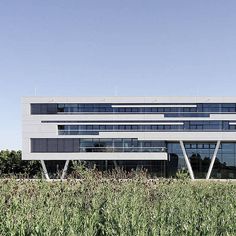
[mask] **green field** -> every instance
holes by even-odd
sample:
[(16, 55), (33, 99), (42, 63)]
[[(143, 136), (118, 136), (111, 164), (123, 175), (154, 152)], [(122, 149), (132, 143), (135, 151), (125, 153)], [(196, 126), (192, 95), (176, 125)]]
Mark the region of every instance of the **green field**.
[(236, 235), (236, 185), (232, 183), (190, 181), (186, 179), (178, 180), (163, 180), (152, 182), (137, 174), (132, 180), (122, 181), (115, 179), (105, 179), (91, 171), (85, 174), (82, 181), (70, 180), (66, 181), (48, 182), (44, 180), (32, 181), (10, 179), (0, 181), (0, 235), (118, 235), (231, 235)]

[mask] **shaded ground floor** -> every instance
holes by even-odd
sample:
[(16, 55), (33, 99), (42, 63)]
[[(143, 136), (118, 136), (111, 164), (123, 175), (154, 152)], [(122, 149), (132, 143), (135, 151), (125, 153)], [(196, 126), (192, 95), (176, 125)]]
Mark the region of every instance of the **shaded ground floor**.
[[(192, 172), (195, 179), (204, 179), (208, 177), (216, 179), (236, 179), (236, 143), (226, 142), (219, 142), (219, 146), (217, 148), (217, 142), (184, 142), (184, 150), (179, 142), (165, 142), (164, 145), (168, 156), (168, 160), (100, 160), (83, 162), (87, 167), (96, 168), (100, 171), (110, 171), (116, 168), (118, 168), (128, 172), (135, 170), (146, 170), (151, 177), (165, 177), (163, 178), (175, 177), (178, 171), (188, 172)], [(65, 161), (47, 161), (45, 162), (48, 172), (54, 173), (65, 168)], [(68, 170), (70, 173), (71, 164), (67, 163), (69, 168)]]

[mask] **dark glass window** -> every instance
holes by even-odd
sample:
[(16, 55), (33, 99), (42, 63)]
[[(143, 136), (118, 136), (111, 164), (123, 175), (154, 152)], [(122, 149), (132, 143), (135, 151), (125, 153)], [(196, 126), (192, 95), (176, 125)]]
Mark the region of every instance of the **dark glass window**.
[(53, 139), (48, 139), (47, 141), (48, 145), (47, 150), (49, 152), (57, 152), (58, 147), (56, 146), (58, 146), (57, 143), (57, 139), (55, 139), (51, 138)]
[(47, 114), (56, 114), (57, 112), (57, 104), (47, 104)]
[(64, 144), (65, 145), (64, 139), (59, 139), (61, 138), (57, 139), (57, 147), (58, 147), (57, 151), (60, 152), (65, 152)]
[(203, 147), (203, 144), (199, 144), (196, 146), (200, 149), (204, 148)]
[[(57, 104), (47, 103), (41, 104), (31, 104), (31, 114), (53, 114), (60, 113), (58, 114), (69, 113), (79, 113), (77, 112), (86, 113), (114, 113), (164, 113), (166, 117), (209, 117), (209, 114), (214, 113), (236, 113), (236, 103), (211, 103), (197, 104), (197, 107), (165, 107), (165, 105), (178, 105), (176, 104), (163, 104), (163, 107), (156, 107), (155, 108), (155, 104), (142, 104), (145, 105), (153, 105), (154, 107), (121, 107), (117, 108), (111, 106), (116, 104), (92, 103), (94, 104), (87, 103), (83, 104), (71, 103), (61, 103)], [(133, 105), (131, 104), (123, 104), (126, 105)], [(162, 104), (158, 104), (159, 106)]]
[[(90, 134), (98, 134), (100, 131), (105, 132), (103, 131), (109, 132), (109, 131), (113, 132), (115, 131), (120, 132), (124, 131), (141, 132), (139, 131), (146, 132), (150, 132), (167, 131), (165, 132), (174, 131), (172, 132), (180, 131), (178, 132), (185, 131), (193, 132), (222, 131), (235, 131), (236, 125), (229, 125), (229, 121), (182, 121), (183, 125), (149, 125), (147, 121), (147, 125), (131, 125), (133, 124), (127, 125), (71, 125), (58, 125), (58, 133), (61, 135), (67, 135)], [(63, 121), (66, 122), (68, 121)]]
[(47, 152), (47, 139), (43, 139), (37, 138), (36, 139), (32, 139), (31, 142), (31, 148), (32, 152)]
[(64, 148), (65, 152), (73, 152), (74, 150), (74, 146), (73, 139), (69, 139), (71, 138), (67, 139), (64, 139)]
[(40, 104), (31, 104), (31, 114), (40, 114), (41, 112), (41, 108)]

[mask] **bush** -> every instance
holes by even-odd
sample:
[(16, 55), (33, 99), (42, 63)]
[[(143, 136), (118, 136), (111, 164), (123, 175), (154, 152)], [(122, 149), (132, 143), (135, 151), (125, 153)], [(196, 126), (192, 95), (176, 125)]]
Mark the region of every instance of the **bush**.
[(41, 171), (41, 166), (39, 161), (23, 161), (21, 158), (22, 154), (21, 151), (16, 151), (12, 150), (12, 151), (7, 150), (3, 150), (1, 151), (0, 152), (0, 177), (8, 177), (12, 176), (19, 177), (29, 177), (31, 178), (35, 176), (40, 176)]

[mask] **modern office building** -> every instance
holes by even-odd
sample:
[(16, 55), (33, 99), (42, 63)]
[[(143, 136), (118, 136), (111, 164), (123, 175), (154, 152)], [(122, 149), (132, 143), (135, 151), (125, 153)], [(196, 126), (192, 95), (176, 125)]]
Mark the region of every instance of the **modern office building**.
[(100, 169), (109, 168), (113, 165), (123, 166), (126, 170), (138, 167), (143, 167), (157, 176), (168, 177), (175, 176), (176, 172), (183, 169), (189, 172), (192, 179), (205, 178), (231, 179), (236, 178), (236, 97), (26, 97), (22, 99), (23, 117), (23, 160), (41, 160), (46, 176), (47, 176), (44, 160), (66, 160), (62, 178), (67, 170), (69, 160), (85, 160), (95, 162)]

